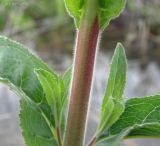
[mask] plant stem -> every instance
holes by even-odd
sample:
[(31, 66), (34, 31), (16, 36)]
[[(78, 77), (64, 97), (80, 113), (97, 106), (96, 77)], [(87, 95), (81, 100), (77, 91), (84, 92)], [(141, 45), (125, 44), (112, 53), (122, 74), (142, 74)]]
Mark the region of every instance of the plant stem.
[(62, 140), (60, 128), (58, 126), (57, 131), (57, 135), (58, 145), (61, 146), (62, 146)]
[(65, 133), (64, 146), (82, 146), (84, 142), (84, 137), (86, 121), (86, 115), (87, 115), (89, 99), (92, 81), (93, 70), (95, 61), (97, 44), (98, 40), (99, 32), (99, 26), (97, 14), (97, 0), (87, 0), (86, 9), (82, 17), (79, 30), (77, 36), (76, 48), (76, 52), (74, 58), (74, 67), (72, 81), (72, 85), (70, 97), (70, 102), (68, 114), (66, 131)]

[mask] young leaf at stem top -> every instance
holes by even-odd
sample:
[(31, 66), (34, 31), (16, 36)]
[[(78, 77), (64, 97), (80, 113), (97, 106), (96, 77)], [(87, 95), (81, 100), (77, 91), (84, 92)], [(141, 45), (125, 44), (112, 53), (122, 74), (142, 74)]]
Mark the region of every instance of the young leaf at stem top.
[(119, 43), (118, 43), (114, 54), (112, 60), (111, 66), (110, 68), (110, 72), (104, 98), (103, 100), (101, 112), (101, 117), (99, 125), (97, 132), (97, 135), (101, 134), (104, 130), (108, 129), (112, 124), (116, 122), (122, 113), (123, 113), (124, 109), (123, 93), (126, 81), (126, 74), (127, 64), (125, 52), (123, 46)]
[[(93, 0), (98, 2), (97, 9), (97, 14), (99, 22), (100, 29), (104, 29), (105, 27), (109, 25), (109, 22), (120, 14), (123, 10), (125, 6), (126, 2), (126, 0), (95, 0)], [(86, 1), (82, 0), (65, 0), (66, 7), (70, 15), (74, 18), (76, 26), (79, 28), (81, 17), (84, 12), (85, 14), (85, 10), (84, 8), (86, 4)], [(92, 13), (91, 11), (90, 13)], [(92, 3), (91, 4), (92, 6)]]
[(82, 9), (84, 2), (84, 0), (75, 0), (77, 1), (73, 0), (64, 0), (65, 2), (66, 7), (70, 15), (74, 18), (76, 26), (79, 27), (80, 19), (81, 19)]
[(120, 15), (120, 14), (123, 10), (124, 9), (126, 4), (126, 0), (99, 0), (99, 10), (98, 12), (100, 28), (103, 29), (107, 26), (108, 26), (111, 20)]

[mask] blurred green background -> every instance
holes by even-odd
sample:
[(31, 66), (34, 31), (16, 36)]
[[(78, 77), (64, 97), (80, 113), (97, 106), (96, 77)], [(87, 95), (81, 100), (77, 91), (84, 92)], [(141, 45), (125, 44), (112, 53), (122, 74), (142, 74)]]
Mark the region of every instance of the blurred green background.
[[(90, 137), (95, 130), (98, 119), (101, 101), (105, 87), (110, 59), (117, 42), (121, 42), (124, 44), (129, 62), (127, 81), (127, 85), (125, 95), (129, 97), (142, 96), (149, 94), (160, 94), (160, 0), (128, 0), (125, 11), (115, 20), (111, 21), (110, 26), (106, 28), (102, 34), (100, 41), (100, 50), (97, 59), (97, 65), (96, 65), (94, 90), (92, 104), (90, 114), (90, 126), (88, 130), (88, 137)], [(73, 50), (75, 42), (76, 30), (72, 19), (68, 14), (65, 8), (63, 0), (0, 0), (0, 34), (18, 41), (27, 46), (35, 54), (39, 56), (52, 67), (56, 71), (61, 73), (71, 64), (72, 64)], [(23, 146), (24, 144), (18, 124), (18, 98), (4, 86), (0, 84), (0, 146)], [(160, 140), (150, 139), (152, 140), (133, 140), (125, 141), (122, 145), (129, 146), (160, 146)]]
[[(0, 0), (0, 30), (1, 34), (5, 35), (11, 38), (15, 39), (32, 48), (45, 51), (50, 50), (57, 52), (62, 52), (71, 53), (73, 49), (74, 38), (75, 34), (75, 28), (72, 20), (67, 13), (64, 4), (63, 0)], [(123, 42), (127, 49), (127, 53), (129, 58), (134, 59), (141, 59), (144, 64), (151, 60), (155, 60), (160, 62), (160, 54), (159, 50), (160, 40), (159, 36), (160, 32), (160, 0), (128, 0), (126, 9), (121, 16), (117, 19), (111, 22), (111, 24), (104, 32), (102, 36), (101, 48), (107, 51), (107, 50), (114, 49), (116, 42), (119, 41)]]

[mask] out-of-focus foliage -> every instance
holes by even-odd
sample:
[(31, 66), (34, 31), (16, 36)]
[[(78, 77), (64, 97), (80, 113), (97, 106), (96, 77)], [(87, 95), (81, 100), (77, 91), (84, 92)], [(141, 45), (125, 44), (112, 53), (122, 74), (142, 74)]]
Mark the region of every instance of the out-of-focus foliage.
[[(64, 1), (62, 0), (51, 0), (53, 1), (47, 0), (0, 0), (0, 31), (4, 30), (8, 25), (13, 29), (20, 30), (32, 28), (34, 28), (40, 25), (43, 25), (42, 21), (39, 20), (52, 20), (51, 23), (57, 21), (60, 23), (64, 23), (65, 19), (69, 17), (68, 16), (64, 7)], [(156, 19), (158, 14), (159, 16), (160, 14), (160, 8), (159, 10), (160, 5), (160, 1), (158, 0), (152, 0), (154, 1), (148, 0), (129, 0), (127, 5), (129, 10), (133, 13), (137, 13), (142, 16), (144, 17), (148, 17), (152, 20), (152, 24), (154, 22), (160, 21), (159, 19)], [(64, 21), (62, 21), (58, 20), (60, 19)]]
[[(0, 30), (2, 31), (8, 28), (5, 27), (12, 27), (12, 31), (15, 30), (13, 31), (21, 30), (26, 31), (32, 28), (33, 29), (43, 24), (41, 20), (47, 20), (49, 19), (54, 22), (50, 22), (52, 23), (55, 22), (55, 20), (59, 21), (61, 24), (60, 19), (66, 18), (66, 12), (65, 12), (63, 0), (52, 0), (54, 1), (46, 0), (22, 0), (0, 0)], [(55, 19), (56, 16), (56, 19), (58, 16), (59, 20)]]
[(158, 0), (129, 0), (128, 3), (128, 8), (132, 11), (130, 12), (136, 13), (144, 17), (145, 17), (149, 18), (147, 19), (150, 20), (150, 23), (160, 23), (160, 19), (157, 19), (157, 17), (160, 17), (160, 1)]
[[(69, 46), (66, 42), (66, 36), (72, 36), (67, 38), (71, 39), (73, 35), (72, 35), (74, 28), (74, 24), (73, 24), (71, 19), (67, 13), (65, 8), (64, 1), (62, 0), (7, 0), (0, 0), (0, 33), (11, 38), (13, 38), (27, 45), (31, 48), (47, 48), (51, 49), (54, 48), (63, 48), (65, 47), (60, 45), (65, 41), (66, 45), (65, 49), (66, 48), (73, 48)], [(67, 40), (67, 42), (72, 42), (69, 40)], [(53, 48), (53, 44), (55, 45)], [(61, 38), (61, 43), (60, 41)]]
[[(71, 19), (66, 11), (64, 4), (64, 0), (0, 0), (0, 33), (13, 38), (19, 41), (28, 45), (32, 48), (41, 48), (42, 50), (47, 49), (54, 50), (71, 52), (73, 47), (75, 27), (72, 19)], [(144, 58), (144, 60), (151, 58), (160, 60), (160, 48), (160, 36), (159, 38), (160, 32), (160, 0), (128, 0), (126, 9), (122, 15), (117, 19), (111, 22), (111, 23), (107, 30), (103, 33), (102, 48), (107, 49), (113, 49), (117, 41), (125, 42), (124, 44), (127, 49), (127, 55), (130, 58)], [(149, 56), (146, 55), (149, 54)]]
[[(138, 10), (138, 13), (143, 14), (145, 16), (152, 16), (150, 15), (154, 16), (153, 15), (157, 16), (156, 12), (159, 12), (160, 10), (160, 9), (158, 9), (160, 5), (160, 4), (159, 0), (152, 0), (154, 1), (148, 0), (131, 0), (129, 1), (128, 2), (128, 6), (133, 12), (137, 10)], [(159, 13), (158, 15), (160, 15)]]

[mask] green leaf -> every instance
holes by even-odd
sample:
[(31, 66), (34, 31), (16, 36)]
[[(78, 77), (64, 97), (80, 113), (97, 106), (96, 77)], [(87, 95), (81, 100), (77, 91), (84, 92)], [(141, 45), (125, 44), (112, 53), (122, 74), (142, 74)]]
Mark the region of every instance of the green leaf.
[(121, 102), (114, 101), (114, 106), (115, 104), (114, 109), (115, 110), (113, 110), (111, 115), (108, 120), (107, 123), (108, 127), (107, 125), (108, 128), (114, 124), (119, 118), (122, 113), (124, 112), (125, 108), (124, 103), (119, 103)]
[(128, 138), (147, 138), (145, 137), (152, 138), (160, 138), (160, 122), (156, 123), (152, 123), (146, 124), (142, 126), (141, 125), (139, 126), (135, 126), (135, 128), (131, 131), (127, 137)]
[[(50, 123), (51, 122), (47, 123), (46, 120), (44, 113), (35, 105), (33, 107), (29, 101), (22, 99), (20, 101), (21, 112), (20, 110), (20, 122), (22, 130), (23, 135), (25, 138), (25, 139), (27, 146), (54, 146), (52, 145), (57, 146), (57, 144), (55, 140), (56, 134), (55, 130)], [(43, 114), (44, 116), (44, 117), (42, 116)]]
[[(126, 3), (126, 0), (115, 0), (117, 1), (109, 0), (98, 0), (97, 9), (97, 15), (99, 20), (100, 28), (100, 29), (104, 29), (107, 25), (108, 26), (110, 21), (116, 17), (118, 17), (124, 8)], [(86, 9), (84, 9), (86, 6), (86, 1), (82, 0), (65, 0), (66, 7), (69, 13), (74, 19), (77, 27), (79, 28), (81, 16), (84, 12), (85, 13)], [(89, 5), (92, 5), (92, 0), (91, 2), (90, 0), (91, 4)], [(91, 11), (90, 13), (92, 13)]]
[[(61, 125), (61, 120), (64, 118), (61, 116), (64, 116), (64, 106), (65, 106), (67, 102), (68, 90), (69, 82), (71, 82), (66, 80), (69, 79), (68, 75), (64, 75), (64, 77), (62, 78), (59, 76), (53, 74), (45, 70), (41, 69), (39, 69), (35, 70), (35, 71), (40, 82), (43, 88), (44, 92), (46, 96), (47, 101), (50, 106), (50, 107), (52, 110), (56, 124), (57, 127)], [(68, 83), (67, 87), (66, 87), (64, 82), (63, 79)]]
[(124, 129), (128, 127), (134, 127), (134, 128), (128, 135), (128, 137), (160, 137), (160, 95), (156, 95), (154, 96), (146, 97), (142, 98), (138, 98), (130, 99), (126, 102), (126, 107), (124, 112), (121, 116), (119, 120), (111, 127), (110, 132), (111, 134), (115, 134), (120, 132)]
[(11, 83), (24, 91), (26, 95), (36, 102), (41, 102), (41, 101), (44, 96), (44, 94), (41, 86), (35, 74), (34, 73), (34, 68), (42, 68), (51, 72), (52, 72), (51, 69), (48, 68), (46, 64), (42, 63), (43, 62), (32, 55), (32, 54), (28, 52), (28, 50), (18, 43), (14, 41), (12, 41), (4, 37), (1, 37), (0, 35), (0, 77), (3, 79), (8, 79)]
[(103, 29), (107, 26), (109, 25), (109, 23), (113, 18), (118, 17), (125, 7), (126, 3), (126, 0), (115, 0), (117, 1), (113, 0), (99, 0), (99, 15), (98, 13), (99, 18), (100, 28)]
[[(105, 94), (105, 98), (104, 101), (108, 99), (110, 97), (112, 97), (117, 100), (121, 100), (123, 97), (124, 87), (125, 89), (126, 77), (127, 63), (124, 47), (121, 45), (123, 44), (118, 43), (116, 47), (116, 49), (112, 59), (112, 62), (110, 68), (110, 72), (109, 76), (106, 90)], [(104, 102), (103, 104), (105, 104)]]
[(82, 8), (84, 4), (84, 0), (75, 0), (77, 1), (73, 0), (64, 0), (65, 2), (66, 7), (69, 13), (74, 19), (77, 27), (79, 27), (79, 24), (82, 12)]
[(152, 137), (160, 137), (160, 95), (156, 95), (154, 96), (139, 98), (129, 99), (126, 103), (126, 107), (124, 112), (119, 119), (111, 128), (106, 130), (99, 138), (96, 143), (95, 146), (103, 146), (107, 145), (112, 146), (119, 146), (122, 140), (126, 138), (131, 138)]
[(67, 86), (69, 90), (72, 74), (72, 66), (70, 66), (66, 71), (62, 77), (63, 80), (66, 88)]
[[(38, 144), (33, 146), (42, 146), (46, 145), (47, 146), (54, 145), (56, 139), (54, 126), (55, 128), (55, 123), (53, 115), (51, 114), (51, 110), (49, 106), (46, 101), (45, 96), (43, 89), (34, 72), (35, 67), (36, 68), (41, 68), (48, 71), (49, 72), (54, 74), (51, 69), (39, 59), (34, 56), (30, 53), (29, 54), (28, 50), (18, 43), (16, 42), (0, 36), (0, 79), (3, 83), (8, 84), (11, 88), (17, 95), (21, 97), (21, 106), (20, 104), (21, 109), (20, 120), (23, 133), (26, 143), (28, 146), (32, 146), (35, 142)], [(43, 129), (36, 129), (40, 127)], [(34, 126), (35, 128), (32, 127)]]
[(96, 135), (99, 136), (105, 129), (109, 128), (108, 122), (110, 118), (111, 117), (114, 110), (115, 106), (113, 99), (109, 98), (108, 101), (107, 101), (105, 106), (103, 106), (105, 107), (101, 109), (101, 115), (100, 120), (97, 131)]
[(104, 130), (109, 128), (112, 124), (116, 122), (122, 113), (123, 113), (124, 109), (123, 93), (126, 81), (126, 74), (127, 64), (125, 52), (123, 47), (119, 42), (118, 44), (115, 51), (115, 52), (113, 56), (111, 65), (110, 70), (110, 72), (104, 98), (103, 100), (101, 112), (101, 118), (100, 123), (98, 129), (98, 133), (102, 133)]
[(126, 135), (128, 135), (128, 134), (132, 128), (130, 127), (126, 129), (125, 129), (119, 133), (115, 135), (111, 135), (102, 139), (97, 142), (94, 146), (120, 146), (120, 144)]
[[(72, 74), (72, 66), (70, 66), (65, 72), (63, 76), (62, 74), (63, 83), (64, 81), (65, 91), (64, 96), (67, 97), (69, 93), (70, 86)], [(66, 104), (67, 104), (67, 103), (66, 102)]]
[(46, 99), (54, 115), (54, 119), (55, 119), (56, 126), (58, 126), (60, 118), (59, 116), (61, 111), (60, 110), (60, 106), (59, 104), (61, 96), (60, 89), (59, 80), (58, 76), (54, 75), (47, 71), (42, 69), (36, 69), (35, 72), (43, 88), (43, 90), (46, 96)]

